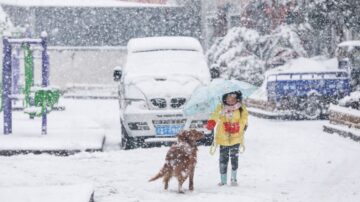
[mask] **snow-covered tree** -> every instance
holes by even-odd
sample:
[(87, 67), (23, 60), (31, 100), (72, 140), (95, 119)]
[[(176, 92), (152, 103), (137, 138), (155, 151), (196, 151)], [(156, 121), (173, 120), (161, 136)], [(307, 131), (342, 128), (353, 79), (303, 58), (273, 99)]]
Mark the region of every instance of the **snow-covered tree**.
[[(308, 21), (315, 31), (314, 42), (316, 44), (315, 49), (315, 54), (324, 54), (329, 56), (333, 56), (335, 52), (336, 46), (340, 41), (350, 40), (354, 38), (360, 38), (360, 33), (359, 35), (360, 27), (360, 5), (358, 0), (344, 0), (340, 1), (336, 0), (317, 0), (310, 3), (307, 8), (308, 17)], [(348, 32), (357, 33), (356, 36), (347, 36)]]
[(285, 63), (291, 59), (301, 56), (308, 56), (302, 45), (302, 42), (298, 33), (298, 29), (305, 29), (297, 26), (285, 25), (279, 27), (268, 34), (262, 35), (258, 32), (252, 29), (248, 29), (243, 27), (236, 27), (230, 30), (228, 34), (222, 39), (218, 39), (210, 49), (207, 54), (209, 63), (213, 66), (219, 67), (222, 73), (221, 77), (243, 80), (256, 85), (260, 85), (264, 78), (264, 71)]

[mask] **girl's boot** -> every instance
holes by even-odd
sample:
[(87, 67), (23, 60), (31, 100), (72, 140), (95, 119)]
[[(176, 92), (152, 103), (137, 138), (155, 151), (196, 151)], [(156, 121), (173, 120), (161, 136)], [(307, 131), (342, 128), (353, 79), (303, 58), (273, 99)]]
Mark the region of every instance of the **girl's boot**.
[(220, 178), (221, 176), (221, 182), (217, 185), (222, 186), (223, 186), (227, 184), (227, 174), (221, 174)]
[(231, 186), (238, 186), (237, 179), (237, 175), (236, 177), (237, 173), (237, 170), (232, 170), (231, 173)]

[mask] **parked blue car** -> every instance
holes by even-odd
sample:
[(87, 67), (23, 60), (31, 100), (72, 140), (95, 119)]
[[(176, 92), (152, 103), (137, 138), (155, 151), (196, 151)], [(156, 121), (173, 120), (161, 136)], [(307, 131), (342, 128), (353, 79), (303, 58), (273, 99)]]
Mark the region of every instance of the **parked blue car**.
[(277, 110), (289, 111), (308, 119), (317, 119), (327, 114), (327, 110), (330, 103), (337, 103), (338, 100), (350, 94), (350, 79), (348, 73), (342, 69), (337, 71), (315, 72), (288, 72), (274, 73), (267, 76), (267, 89), (268, 101), (275, 104)]

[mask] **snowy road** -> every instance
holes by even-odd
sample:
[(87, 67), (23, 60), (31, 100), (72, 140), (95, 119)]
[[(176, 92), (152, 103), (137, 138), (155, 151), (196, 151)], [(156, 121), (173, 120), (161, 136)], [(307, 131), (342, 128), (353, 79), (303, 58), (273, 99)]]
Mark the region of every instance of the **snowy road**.
[[(341, 201), (354, 202), (360, 201), (360, 144), (336, 135), (330, 135), (322, 132), (323, 121), (280, 121), (266, 120), (250, 117), (248, 130), (246, 134), (246, 152), (240, 156), (239, 167), (239, 187), (217, 187), (218, 178), (218, 155), (210, 156), (208, 147), (200, 147), (197, 168), (195, 175), (195, 191), (191, 193), (187, 191), (185, 195), (176, 194), (176, 181), (171, 181), (169, 191), (163, 191), (161, 181), (147, 182), (149, 178), (156, 174), (162, 165), (168, 148), (161, 148), (139, 149), (127, 151), (109, 151), (101, 153), (82, 153), (68, 157), (58, 157), (47, 155), (25, 155), (9, 157), (0, 157), (0, 187), (59, 185), (85, 183), (93, 184), (95, 188), (95, 199), (99, 202), (140, 201), (195, 201), (200, 202), (217, 201), (315, 201)], [(109, 135), (112, 144), (116, 142), (119, 125), (117, 105), (117, 101), (75, 101), (67, 100), (65, 103), (69, 112), (79, 114), (86, 113), (89, 119), (96, 121)]]

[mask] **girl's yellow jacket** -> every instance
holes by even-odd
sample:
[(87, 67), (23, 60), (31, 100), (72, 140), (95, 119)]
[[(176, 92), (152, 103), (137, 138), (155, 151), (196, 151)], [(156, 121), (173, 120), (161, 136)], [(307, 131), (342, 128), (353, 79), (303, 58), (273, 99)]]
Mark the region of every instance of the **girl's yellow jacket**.
[[(212, 120), (216, 121), (215, 140), (218, 145), (227, 146), (231, 146), (236, 144), (240, 144), (244, 149), (244, 129), (245, 127), (248, 123), (248, 113), (244, 104), (242, 104), (242, 111), (240, 116), (240, 110), (238, 110), (234, 111), (232, 116), (230, 119), (221, 114), (223, 108), (223, 104), (219, 104), (216, 108), (216, 109), (212, 114), (210, 118)], [(227, 132), (225, 132), (224, 126), (223, 122), (230, 122), (232, 123), (239, 122), (240, 126), (240, 129), (238, 133), (234, 133), (230, 134)]]

